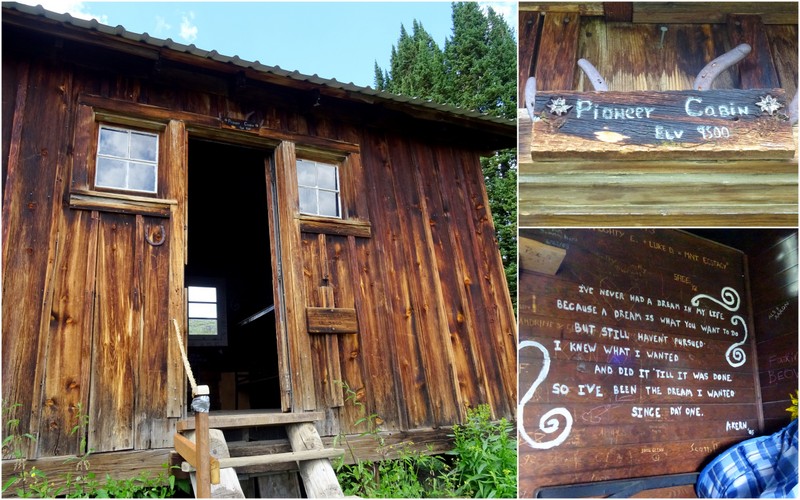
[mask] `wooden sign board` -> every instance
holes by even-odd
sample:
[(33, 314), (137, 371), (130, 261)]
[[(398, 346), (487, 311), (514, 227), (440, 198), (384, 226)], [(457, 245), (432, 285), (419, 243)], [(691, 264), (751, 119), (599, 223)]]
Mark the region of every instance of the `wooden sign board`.
[(598, 229), (520, 230), (520, 238), (563, 249), (566, 255), (555, 275), (521, 269), (519, 284), (519, 457), (520, 497), (532, 497), (538, 487), (699, 471), (700, 466), (734, 443), (757, 435), (760, 426), (746, 283), (743, 254), (737, 251), (676, 230)]
[(676, 91), (654, 92), (542, 92), (536, 94), (531, 139), (531, 155), (533, 160), (564, 159), (723, 159), (778, 159), (793, 158), (795, 150), (792, 130), (787, 113), (788, 102), (782, 89)]

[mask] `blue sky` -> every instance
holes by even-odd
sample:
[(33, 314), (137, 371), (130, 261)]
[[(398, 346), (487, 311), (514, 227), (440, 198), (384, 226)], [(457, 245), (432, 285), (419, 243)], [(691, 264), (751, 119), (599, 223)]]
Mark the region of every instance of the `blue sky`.
[[(219, 53), (303, 73), (363, 86), (374, 86), (374, 62), (388, 70), (391, 47), (397, 43), (402, 23), (410, 32), (415, 18), (443, 49), (446, 38), (452, 36), (451, 2), (184, 2), (80, 2), (73, 0), (21, 0), (32, 5), (41, 4), (48, 10), (84, 18), (96, 18), (99, 22), (113, 26), (122, 25), (129, 31), (148, 34), (161, 39), (170, 38), (179, 43), (192, 44), (203, 50), (215, 50)], [(504, 15), (510, 27), (516, 31), (516, 2), (481, 2)]]

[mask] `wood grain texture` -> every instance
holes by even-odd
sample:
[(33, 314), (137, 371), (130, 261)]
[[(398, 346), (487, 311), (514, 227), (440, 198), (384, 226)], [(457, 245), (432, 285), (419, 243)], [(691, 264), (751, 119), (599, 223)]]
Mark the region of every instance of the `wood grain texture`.
[(101, 213), (98, 232), (98, 247), (92, 351), (91, 388), (88, 446), (98, 452), (134, 449), (135, 377), (141, 346), (141, 293), (139, 277), (142, 270), (136, 266), (143, 239), (138, 238), (135, 221), (129, 216)]
[[(65, 236), (64, 250), (60, 255), (60, 273), (56, 276), (53, 307), (51, 311), (49, 356), (47, 360), (49, 376), (45, 380), (43, 391), (42, 421), (38, 439), (41, 456), (55, 456), (79, 453), (79, 437), (76, 433), (70, 436), (72, 426), (63, 423), (77, 423), (77, 410), (80, 403), (83, 415), (88, 412), (89, 392), (89, 364), (82, 361), (91, 357), (92, 308), (85, 305), (93, 303), (96, 265), (98, 214), (84, 211), (70, 211), (64, 214), (62, 232)], [(70, 291), (74, 289), (83, 291), (73, 295)]]
[[(302, 479), (308, 496), (314, 498), (333, 498), (344, 497), (334, 471), (329, 460), (325, 459), (315, 459), (299, 462), (300, 475)], [(325, 449), (321, 438), (312, 424), (293, 424), (287, 427), (287, 434), (292, 447), (295, 452), (312, 451), (319, 451)]]
[(581, 17), (575, 13), (549, 12), (544, 16), (544, 20), (541, 30), (541, 40), (537, 59), (534, 64), (534, 75), (537, 79), (537, 88), (543, 90), (567, 90), (573, 88), (573, 78), (577, 70), (576, 61), (576, 55), (580, 30)]
[(741, 88), (747, 89), (754, 88), (774, 88), (780, 85), (777, 74), (767, 32), (759, 16), (729, 15), (727, 24), (728, 34), (732, 44), (748, 43), (753, 50), (738, 64), (736, 68), (740, 76)]
[(155, 231), (166, 233), (167, 230), (161, 219), (137, 216), (137, 222), (141, 227), (141, 235), (145, 240), (142, 246), (141, 281), (142, 306), (141, 311), (141, 347), (139, 357), (135, 362), (136, 370), (134, 381), (136, 389), (135, 422), (136, 449), (146, 449), (167, 447), (171, 445), (174, 421), (169, 421), (168, 400), (179, 396), (170, 390), (169, 381), (169, 354), (171, 326), (168, 295), (170, 274), (170, 259), (172, 252), (172, 238), (165, 233), (162, 237), (166, 239), (163, 244), (156, 246), (148, 243), (154, 239), (145, 236)]
[(717, 2), (713, 4), (689, 2), (685, 3), (665, 2), (635, 2), (634, 7), (633, 23), (703, 23), (724, 24), (729, 13), (749, 14), (760, 16), (763, 23), (784, 25), (791, 24), (797, 24), (797, 5), (791, 2), (757, 3), (729, 2)]
[[(743, 91), (601, 92), (578, 93), (538, 92), (534, 108), (538, 120), (533, 124), (530, 149), (533, 160), (571, 159), (575, 158), (631, 160), (657, 157), (662, 160), (715, 158), (792, 159), (796, 153), (792, 128), (781, 108), (788, 106), (788, 101), (782, 89)], [(768, 101), (770, 106), (766, 112), (758, 105), (767, 106)]]
[(154, 332), (165, 342), (166, 354), (166, 416), (171, 419), (183, 416), (187, 395), (187, 377), (172, 323), (173, 318), (178, 320), (183, 342), (187, 345), (187, 334), (188, 326), (181, 321), (185, 312), (184, 291), (184, 270), (188, 259), (187, 244), (187, 214), (186, 195), (188, 187), (188, 172), (186, 167), (188, 153), (187, 143), (188, 137), (184, 122), (173, 120), (168, 123), (165, 133), (166, 178), (165, 196), (170, 199), (179, 200), (173, 207), (167, 228), (170, 250), (167, 289), (158, 291), (159, 295), (167, 294), (166, 299), (168, 306), (168, 325), (162, 325)]
[(524, 93), (525, 85), (529, 77), (534, 76), (535, 51), (539, 30), (541, 16), (538, 12), (524, 11), (520, 10), (518, 22), (518, 96), (517, 107), (524, 107), (525, 98)]
[[(58, 132), (67, 128), (67, 101), (63, 92), (53, 93), (50, 89), (70, 86), (67, 76), (59, 71), (48, 71), (39, 64), (25, 64), (22, 68), (20, 84), (24, 86), (16, 91), (15, 111), (4, 191), (3, 210), (3, 303), (15, 306), (12, 314), (3, 314), (3, 380), (17, 380), (21, 383), (3, 386), (3, 400), (22, 405), (14, 413), (20, 420), (20, 429), (36, 433), (41, 402), (40, 386), (43, 381), (46, 355), (48, 311), (50, 300), (53, 270), (50, 264), (55, 259), (57, 248), (55, 235), (57, 216), (53, 211), (63, 186), (54, 172), (62, 172), (66, 150), (64, 139)], [(28, 116), (42, 116), (54, 111), (54, 119), (35, 127), (24, 126)], [(19, 272), (19, 270), (41, 269), (39, 273)], [(35, 178), (41, 181), (31, 184), (24, 179)]]
[(787, 96), (793, 96), (797, 93), (798, 71), (797, 26), (798, 25), (776, 25), (764, 27), (768, 37), (772, 56), (780, 87), (784, 89)]
[[(750, 349), (754, 343), (752, 326), (747, 330), (732, 315), (740, 315), (749, 326), (745, 259), (742, 253), (683, 232), (664, 230), (599, 229), (595, 230), (544, 229), (522, 231), (521, 236), (566, 250), (566, 257), (555, 276), (522, 269), (520, 279), (520, 340), (536, 342), (543, 350), (524, 344), (520, 351), (520, 394), (536, 384), (524, 408), (522, 426), (540, 449), (520, 439), (520, 492), (527, 495), (540, 486), (696, 471), (702, 464), (729, 445), (760, 432), (760, 410), (754, 373), (757, 361)], [(704, 298), (696, 304), (693, 297), (704, 293), (718, 298), (723, 287), (732, 287), (740, 296), (732, 312)], [(559, 415), (559, 426), (552, 435), (540, 428), (540, 416), (563, 407), (572, 421), (570, 428)], [(732, 344), (743, 340), (747, 331), (746, 359), (741, 365), (725, 361)], [(553, 441), (563, 431), (564, 439)]]
[(297, 203), (297, 186), (294, 175), (296, 160), (294, 143), (283, 142), (276, 150), (275, 154), (277, 191), (286, 197), (287, 202), (278, 204), (280, 240), (285, 277), (283, 293), (287, 299), (285, 303), (289, 356), (292, 384), (292, 407), (294, 411), (316, 410), (314, 379), (310, 340), (306, 333), (305, 328), (302, 266), (292, 265), (292, 259), (297, 255), (301, 255), (301, 238), (298, 222), (295, 216), (299, 210)]

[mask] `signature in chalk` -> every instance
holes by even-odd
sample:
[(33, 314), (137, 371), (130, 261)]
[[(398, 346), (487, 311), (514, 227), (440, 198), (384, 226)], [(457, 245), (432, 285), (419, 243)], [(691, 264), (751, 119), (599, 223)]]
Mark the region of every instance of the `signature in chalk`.
[(583, 421), (596, 424), (602, 422), (602, 416), (620, 405), (602, 405), (593, 408), (588, 411), (583, 413), (581, 417)]

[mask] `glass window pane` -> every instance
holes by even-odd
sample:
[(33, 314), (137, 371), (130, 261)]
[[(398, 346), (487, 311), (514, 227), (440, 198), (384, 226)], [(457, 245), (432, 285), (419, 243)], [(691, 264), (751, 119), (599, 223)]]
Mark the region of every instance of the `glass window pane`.
[(215, 287), (210, 287), (188, 286), (188, 300), (192, 302), (217, 302), (217, 291)]
[(126, 131), (104, 128), (101, 127), (99, 140), (98, 151), (99, 154), (116, 156), (124, 158), (128, 158), (128, 134)]
[(155, 162), (157, 158), (157, 135), (132, 132), (130, 138), (130, 158), (135, 159)]
[(317, 164), (318, 180), (318, 187), (331, 190), (337, 190), (337, 169), (335, 165)]
[(98, 186), (127, 188), (126, 178), (127, 170), (127, 161), (98, 157), (95, 184)]
[(99, 138), (96, 165), (95, 186), (154, 193), (157, 191), (158, 134), (122, 129), (118, 129), (101, 126), (99, 132)]
[(300, 211), (304, 213), (313, 214), (318, 214), (318, 210), (316, 196), (316, 190), (314, 189), (300, 187), (299, 190), (299, 199)]
[(129, 172), (128, 189), (152, 192), (156, 192), (156, 168), (154, 164), (132, 163), (129, 164)]
[(339, 216), (338, 203), (338, 198), (337, 193), (329, 191), (324, 191), (320, 190), (318, 194), (319, 198), (319, 215), (337, 217)]
[(304, 160), (298, 160), (297, 164), (298, 184), (300, 186), (309, 186), (311, 187), (316, 186), (316, 167), (315, 163)]
[(188, 313), (189, 317), (194, 318), (217, 318), (217, 303), (192, 302), (188, 302)]
[(218, 334), (217, 323), (217, 319), (208, 319), (190, 318), (188, 322), (189, 330), (189, 335), (207, 335), (214, 336)]

